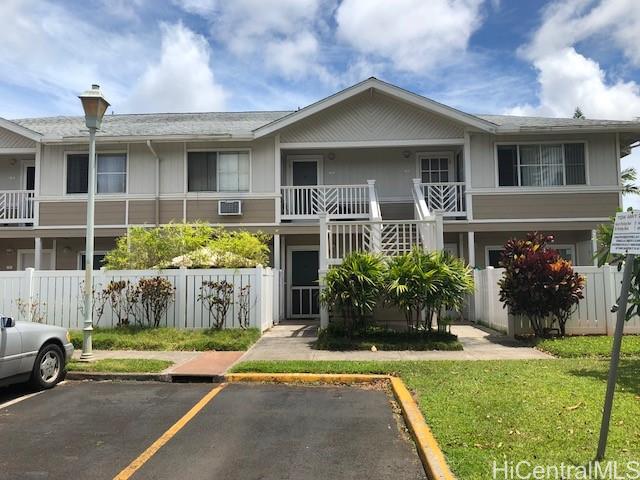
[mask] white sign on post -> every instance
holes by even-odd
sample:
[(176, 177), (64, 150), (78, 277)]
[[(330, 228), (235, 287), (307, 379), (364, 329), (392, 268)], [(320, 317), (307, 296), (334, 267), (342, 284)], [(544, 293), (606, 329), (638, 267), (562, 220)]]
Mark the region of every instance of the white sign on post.
[(614, 226), (610, 252), (614, 254), (640, 254), (640, 211), (634, 211), (630, 212), (619, 212), (616, 216)]

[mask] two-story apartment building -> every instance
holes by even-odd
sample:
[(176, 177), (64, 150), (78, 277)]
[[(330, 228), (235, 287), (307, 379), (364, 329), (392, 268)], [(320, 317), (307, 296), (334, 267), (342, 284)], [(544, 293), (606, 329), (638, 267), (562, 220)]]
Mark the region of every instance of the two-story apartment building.
[[(561, 253), (580, 266), (592, 264), (594, 229), (621, 206), (620, 159), (640, 137), (640, 122), (521, 117), (469, 114), (372, 78), (297, 111), (118, 115), (107, 115), (97, 136), (96, 268), (102, 256), (131, 225), (156, 225), (199, 220), (232, 228), (264, 231), (273, 234), (273, 265), (285, 269), (287, 315), (293, 316), (317, 315), (318, 270), (338, 262), (350, 250), (366, 248), (392, 254), (417, 246), (447, 249), (477, 267), (496, 264), (501, 245), (509, 238), (535, 229), (554, 234)], [(87, 185), (88, 137), (82, 116), (0, 120), (0, 270), (84, 268), (84, 235)]]

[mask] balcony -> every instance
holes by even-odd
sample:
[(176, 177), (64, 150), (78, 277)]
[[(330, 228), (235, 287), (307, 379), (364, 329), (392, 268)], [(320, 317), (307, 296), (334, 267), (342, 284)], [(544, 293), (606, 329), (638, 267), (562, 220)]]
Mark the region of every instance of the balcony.
[(11, 190), (7, 191), (0, 191), (0, 225), (8, 225), (33, 223), (34, 219), (34, 191), (30, 190)]
[(444, 217), (455, 217), (466, 216), (465, 197), (465, 182), (444, 182), (442, 183), (422, 183), (418, 184), (430, 212), (441, 214)]
[(353, 185), (322, 185), (300, 186), (281, 186), (282, 203), (281, 220), (303, 220), (318, 219), (321, 214), (326, 214), (329, 219), (369, 219), (371, 211), (370, 202), (375, 199), (374, 183)]

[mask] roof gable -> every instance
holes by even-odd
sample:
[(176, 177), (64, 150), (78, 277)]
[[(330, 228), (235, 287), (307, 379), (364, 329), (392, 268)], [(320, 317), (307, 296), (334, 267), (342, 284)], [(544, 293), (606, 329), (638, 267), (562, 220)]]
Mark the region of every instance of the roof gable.
[(464, 137), (464, 124), (407, 103), (375, 90), (370, 90), (356, 95), (283, 128), (280, 132), (280, 142), (287, 143), (339, 142), (360, 141), (381, 141), (429, 139), (460, 139)]
[(311, 116), (369, 90), (376, 90), (391, 97), (427, 111), (461, 123), (466, 126), (472, 127), (489, 132), (494, 132), (496, 125), (488, 121), (434, 101), (372, 77), (364, 81), (277, 120), (254, 130), (256, 138), (275, 132)]
[[(19, 144), (24, 143), (24, 140), (19, 140), (21, 138), (37, 142), (39, 142), (42, 136), (41, 134), (37, 132), (13, 122), (0, 117), (0, 128), (6, 132), (3, 136), (7, 138), (11, 137), (11, 142)], [(33, 146), (30, 141), (28, 146)], [(19, 147), (23, 147), (26, 145), (19, 145)], [(10, 131), (11, 135), (8, 135)]]

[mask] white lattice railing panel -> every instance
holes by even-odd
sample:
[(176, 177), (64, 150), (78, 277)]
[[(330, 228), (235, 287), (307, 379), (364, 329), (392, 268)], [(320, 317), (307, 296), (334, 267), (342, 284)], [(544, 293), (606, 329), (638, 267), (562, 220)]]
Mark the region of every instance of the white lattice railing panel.
[(34, 191), (28, 190), (16, 190), (12, 191), (0, 191), (0, 224), (17, 223), (31, 223), (34, 218)]
[(464, 197), (465, 191), (465, 186), (464, 182), (449, 182), (447, 183), (424, 183), (420, 184), (428, 209), (432, 212), (436, 212), (440, 213), (444, 216), (458, 216), (466, 214), (465, 201)]
[(387, 256), (399, 255), (411, 251), (414, 247), (429, 248), (423, 241), (424, 236), (420, 235), (420, 229), (425, 227), (430, 222), (425, 222), (417, 221), (363, 222), (327, 222), (327, 264), (339, 264), (345, 256), (354, 251), (363, 251), (378, 252)]
[(327, 214), (329, 218), (369, 218), (369, 190), (368, 185), (315, 185), (311, 186), (281, 186), (282, 202), (281, 219), (308, 219), (317, 218), (322, 214)]

